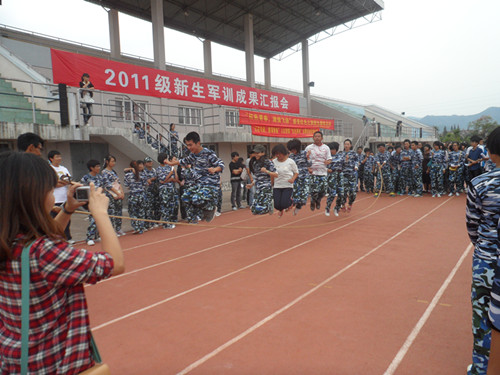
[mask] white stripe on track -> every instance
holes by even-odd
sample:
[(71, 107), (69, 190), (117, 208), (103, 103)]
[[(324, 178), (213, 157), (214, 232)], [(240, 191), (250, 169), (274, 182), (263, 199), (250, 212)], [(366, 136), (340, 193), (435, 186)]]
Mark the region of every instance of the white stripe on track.
[(383, 375), (393, 375), (401, 363), (413, 343), (433, 311), (461, 265), (473, 247), (473, 245), (469, 244), (452, 270), (446, 279), (443, 283), (426, 310), (419, 320), (393, 360)]
[(225, 343), (203, 357), (189, 365), (189, 366), (176, 374), (178, 375), (183, 375), (190, 372), (215, 356), (224, 350), (247, 336), (265, 324), (303, 300), (310, 295), (360, 262), (397, 237), (431, 214), (451, 199), (450, 197), (448, 199), (400, 231), (348, 265), (331, 276), (319, 284), (280, 309), (271, 314), (243, 332)]
[(277, 253), (234, 271), (220, 277), (216, 278), (192, 288), (145, 307), (124, 315), (92, 328), (95, 331), (120, 321), (146, 311), (192, 292), (212, 284), (248, 269), (262, 263), (281, 255), (287, 253), (296, 248), (304, 245), (344, 228), (357, 222), (363, 220), (384, 210), (402, 202), (409, 198), (405, 198), (382, 208), (370, 214), (368, 214), (358, 219), (351, 221), (344, 225), (324, 233), (314, 238), (293, 246)]
[[(258, 232), (242, 237), (199, 250), (176, 258), (171, 259), (158, 263), (120, 274), (107, 279), (102, 280), (97, 284), (86, 284), (85, 287), (90, 287), (98, 285), (107, 282), (115, 280), (119, 278), (127, 276), (154, 268), (160, 266), (179, 260), (186, 258), (209, 251), (214, 249), (220, 247), (236, 242), (271, 231), (289, 225), (318, 216), (323, 215), (323, 213), (319, 213), (293, 221), (295, 222), (280, 225), (280, 226), (271, 228), (262, 232)], [(151, 244), (157, 243), (168, 240), (172, 238), (162, 240), (150, 243)], [(187, 235), (191, 235), (194, 233), (189, 233)], [(200, 233), (199, 231), (194, 234)], [(336, 222), (332, 222), (333, 225)], [(209, 229), (215, 229), (214, 227)]]

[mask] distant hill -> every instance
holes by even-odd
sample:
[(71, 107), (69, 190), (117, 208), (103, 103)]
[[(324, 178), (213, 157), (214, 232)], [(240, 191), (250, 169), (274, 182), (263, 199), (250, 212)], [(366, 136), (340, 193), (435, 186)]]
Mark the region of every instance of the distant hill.
[(470, 115), (463, 115), (437, 116), (429, 115), (422, 118), (410, 117), (413, 119), (427, 125), (433, 126), (437, 126), (440, 131), (446, 126), (449, 131), (452, 125), (457, 126), (463, 129), (467, 129), (469, 123), (478, 119), (482, 116), (490, 116), (494, 120), (500, 123), (500, 107), (491, 107), (478, 114)]

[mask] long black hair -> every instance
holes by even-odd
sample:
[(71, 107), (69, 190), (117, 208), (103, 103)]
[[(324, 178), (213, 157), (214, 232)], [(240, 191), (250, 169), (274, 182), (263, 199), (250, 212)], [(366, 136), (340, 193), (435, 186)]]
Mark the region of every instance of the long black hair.
[(57, 175), (47, 162), (38, 156), (27, 153), (9, 151), (0, 154), (0, 266), (8, 259), (12, 259), (11, 249), (16, 237), (20, 234), (24, 235), (22, 242), (27, 242), (42, 236), (48, 236), (55, 240), (63, 239), (63, 232), (46, 210), (46, 197), (56, 185), (58, 180)]

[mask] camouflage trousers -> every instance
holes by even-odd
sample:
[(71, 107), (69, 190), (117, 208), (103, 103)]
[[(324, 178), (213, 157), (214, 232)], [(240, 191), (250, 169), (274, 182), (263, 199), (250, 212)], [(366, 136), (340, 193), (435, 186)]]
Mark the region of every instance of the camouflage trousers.
[(337, 196), (336, 208), (340, 208), (340, 204), (344, 193), (344, 177), (342, 171), (333, 171), (328, 177), (328, 186), (327, 184), (328, 192), (328, 196), (326, 204), (326, 210), (329, 211), (332, 204), (336, 196)]
[(256, 188), (256, 192), (255, 192), (253, 201), (251, 206), (251, 210), (252, 214), (256, 215), (260, 215), (272, 212), (273, 210), (273, 191), (271, 186), (266, 186), (264, 187)]
[[(160, 205), (159, 209), (160, 213), (160, 220), (170, 222), (177, 222), (178, 220), (177, 215), (178, 217), (179, 197), (178, 192), (175, 186), (163, 186), (159, 189)], [(166, 228), (168, 224), (163, 224), (163, 227)]]
[(460, 173), (461, 173), (460, 168), (456, 168), (458, 169), (454, 171), (450, 169), (449, 172), (449, 189), (451, 193), (455, 193), (460, 191), (463, 187), (463, 181), (461, 186), (460, 184), (461, 182)]
[(374, 176), (372, 170), (365, 169), (364, 174), (364, 181), (365, 191), (368, 192), (374, 192)]
[(416, 194), (422, 195), (423, 191), (422, 171), (422, 167), (420, 166), (417, 168), (413, 167), (412, 170), (412, 191)]
[[(156, 213), (158, 206), (158, 200), (156, 190), (151, 190), (147, 189), (145, 193), (145, 200), (144, 204), (145, 212), (145, 218), (149, 220), (156, 220), (157, 216)], [(145, 228), (150, 228), (154, 226), (154, 223), (150, 222), (145, 222)]]
[[(145, 219), (145, 200), (146, 196), (144, 192), (140, 193), (130, 193), (128, 200), (128, 212), (130, 218), (134, 218)], [(145, 228), (145, 222), (142, 220), (132, 220), (131, 223), (132, 228), (136, 231), (143, 231)]]
[(397, 193), (401, 193), (402, 192), (401, 183), (401, 171), (396, 168), (391, 171), (391, 175), (393, 187), (393, 191)]
[(99, 238), (99, 235), (97, 227), (95, 220), (92, 215), (90, 215), (88, 216), (89, 224), (86, 234), (86, 241), (93, 240), (95, 240)]
[[(121, 199), (114, 199), (111, 195), (107, 194), (105, 194), (109, 197), (108, 214), (111, 215), (122, 216), (122, 207), (123, 203)], [(112, 225), (116, 232), (122, 231), (121, 230), (122, 222), (122, 218), (110, 218)]]
[(304, 177), (299, 177), (295, 180), (293, 188), (292, 201), (295, 206), (299, 208), (306, 204), (310, 191), (310, 176)]
[(488, 315), (490, 300), (490, 295), (495, 273), (495, 262), (484, 260), (474, 256), (473, 259), (471, 292), (472, 312), (473, 351), (472, 356), (472, 370), (468, 373), (476, 375), (481, 374), (486, 375), (491, 343), (491, 326)]
[(328, 183), (327, 176), (313, 175), (311, 176), (310, 191), (310, 195), (312, 200), (317, 201), (321, 200), (326, 194), (327, 193), (327, 189)]
[(212, 210), (217, 207), (217, 203), (219, 186), (196, 184), (184, 189), (182, 199), (186, 206), (186, 211), (188, 222), (197, 222), (199, 218), (203, 218), (203, 210)]
[(408, 194), (412, 193), (413, 183), (413, 171), (411, 166), (407, 166), (409, 167), (402, 167), (400, 176), (401, 192), (402, 194), (408, 193)]
[(383, 188), (382, 192), (389, 193), (393, 192), (394, 191), (392, 182), (390, 166), (386, 165), (385, 166), (381, 168), (376, 168), (378, 169), (377, 174), (377, 180), (376, 193), (380, 192), (382, 183), (383, 183)]
[(342, 206), (348, 202), (351, 206), (355, 200), (357, 195), (356, 188), (357, 182), (356, 175), (354, 174), (345, 173), (343, 177), (343, 195), (338, 197), (342, 197), (340, 203), (338, 198), (337, 201), (337, 207), (339, 204)]
[(222, 189), (219, 185), (217, 195), (217, 202), (216, 207), (217, 205), (217, 211), (220, 213), (222, 209), (223, 195)]
[(433, 195), (436, 194), (444, 194), (444, 185), (443, 187), (444, 176), (442, 166), (438, 165), (434, 166), (434, 164), (430, 169), (431, 187), (431, 191)]

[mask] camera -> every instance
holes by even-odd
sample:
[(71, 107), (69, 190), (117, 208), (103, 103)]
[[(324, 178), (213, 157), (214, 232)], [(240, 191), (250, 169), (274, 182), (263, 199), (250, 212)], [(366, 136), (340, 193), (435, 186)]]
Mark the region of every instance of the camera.
[(90, 186), (84, 186), (80, 187), (77, 187), (75, 190), (75, 199), (78, 201), (83, 202), (87, 202), (89, 201), (90, 191)]

